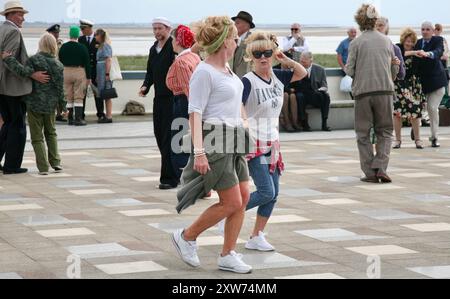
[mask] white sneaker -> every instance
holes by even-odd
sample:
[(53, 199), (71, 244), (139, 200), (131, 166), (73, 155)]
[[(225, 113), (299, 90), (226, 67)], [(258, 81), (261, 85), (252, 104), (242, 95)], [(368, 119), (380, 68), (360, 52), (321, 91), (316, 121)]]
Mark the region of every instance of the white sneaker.
[(224, 271), (228, 271), (241, 274), (247, 274), (252, 272), (252, 267), (249, 265), (245, 264), (242, 260), (242, 255), (237, 254), (234, 250), (230, 254), (224, 257), (220, 256), (218, 262), (219, 269)]
[(252, 238), (246, 243), (245, 248), (249, 250), (255, 250), (265, 252), (275, 251), (275, 248), (266, 240), (264, 232), (260, 232), (258, 236)]
[(220, 236), (224, 237), (225, 233), (225, 226), (227, 218), (226, 220), (226, 218), (224, 219), (217, 224), (217, 226), (218, 232)]
[(188, 241), (184, 240), (183, 235), (183, 230), (179, 230), (172, 234), (172, 240), (175, 247), (182, 260), (187, 264), (196, 268), (201, 266), (200, 261), (197, 254), (197, 245), (195, 241)]

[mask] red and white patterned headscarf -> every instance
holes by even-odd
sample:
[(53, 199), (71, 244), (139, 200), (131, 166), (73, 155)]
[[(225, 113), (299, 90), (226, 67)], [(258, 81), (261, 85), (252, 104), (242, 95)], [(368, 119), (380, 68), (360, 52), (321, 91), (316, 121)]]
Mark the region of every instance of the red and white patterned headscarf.
[(195, 36), (191, 29), (188, 27), (183, 25), (179, 25), (176, 30), (176, 40), (180, 45), (181, 46), (186, 49), (191, 48), (195, 41)]

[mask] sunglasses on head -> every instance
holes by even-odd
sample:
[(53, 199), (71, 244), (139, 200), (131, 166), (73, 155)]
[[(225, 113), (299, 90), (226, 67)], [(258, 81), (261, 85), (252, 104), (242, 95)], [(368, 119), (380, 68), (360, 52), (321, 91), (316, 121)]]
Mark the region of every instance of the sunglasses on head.
[(256, 59), (260, 59), (264, 56), (265, 58), (269, 58), (273, 56), (274, 51), (272, 50), (268, 50), (264, 51), (255, 51), (252, 53), (253, 55)]

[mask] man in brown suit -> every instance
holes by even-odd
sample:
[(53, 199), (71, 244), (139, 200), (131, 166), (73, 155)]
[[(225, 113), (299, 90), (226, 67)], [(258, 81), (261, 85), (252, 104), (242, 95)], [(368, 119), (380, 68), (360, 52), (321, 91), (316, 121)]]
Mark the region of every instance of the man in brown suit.
[(247, 12), (241, 10), (238, 15), (232, 18), (238, 30), (238, 37), (239, 35), (238, 45), (233, 59), (232, 68), (233, 72), (240, 78), (241, 78), (245, 75), (251, 71), (249, 62), (245, 62), (246, 45), (245, 41), (249, 36), (251, 34), (250, 29), (256, 28), (253, 22), (253, 17)]
[[(2, 169), (4, 174), (17, 174), (27, 172), (27, 169), (21, 168), (26, 140), (26, 125), (25, 120), (26, 110), (26, 106), (22, 99), (23, 96), (32, 93), (32, 81), (28, 78), (23, 78), (12, 72), (8, 69), (0, 58), (0, 110), (4, 123), (0, 131), (0, 159), (5, 153), (5, 163)], [(27, 12), (19, 1), (10, 1), (5, 4), (4, 11), (0, 12), (0, 15), (5, 16), (6, 20), (0, 27), (0, 53), (7, 52), (11, 52), (20, 63), (25, 64), (28, 58), (22, 35), (20, 29), (25, 20), (24, 16)], [(30, 78), (45, 84), (49, 79), (48, 75), (42, 72), (36, 72)]]
[[(373, 5), (363, 5), (358, 11), (355, 18), (362, 32), (361, 36), (351, 42), (348, 61), (345, 72), (354, 79), (352, 88), (355, 101), (355, 126), (362, 169), (365, 175), (362, 181), (372, 183), (392, 183), (391, 178), (387, 175), (387, 171), (392, 143), (393, 125), (393, 107), (394, 87), (393, 80), (399, 72), (400, 61), (395, 55), (393, 45), (389, 38), (375, 30), (376, 21), (380, 16)], [(373, 126), (377, 137), (376, 156), (370, 138), (370, 131)]]

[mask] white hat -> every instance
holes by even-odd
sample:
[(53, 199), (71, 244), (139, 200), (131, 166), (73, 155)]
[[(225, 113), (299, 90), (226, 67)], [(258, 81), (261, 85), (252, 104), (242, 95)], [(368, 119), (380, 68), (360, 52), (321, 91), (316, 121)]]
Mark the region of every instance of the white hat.
[(172, 25), (168, 19), (163, 17), (158, 17), (154, 19), (153, 18), (152, 25), (155, 24), (162, 24), (170, 28), (172, 27)]
[(14, 12), (22, 12), (26, 14), (28, 13), (28, 11), (24, 9), (24, 8), (21, 2), (19, 1), (9, 1), (5, 3), (4, 7), (4, 11), (0, 12), (0, 15), (4, 16), (9, 13)]
[(83, 20), (80, 20), (80, 27), (93, 27), (94, 25), (95, 24), (91, 21), (85, 19), (81, 19)]

